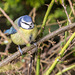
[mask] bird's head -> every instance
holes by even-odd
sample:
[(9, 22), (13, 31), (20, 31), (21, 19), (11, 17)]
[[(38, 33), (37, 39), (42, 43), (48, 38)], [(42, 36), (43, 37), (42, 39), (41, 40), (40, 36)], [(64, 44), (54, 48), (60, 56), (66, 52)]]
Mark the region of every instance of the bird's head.
[(19, 22), (19, 26), (25, 29), (33, 29), (34, 27), (34, 25), (30, 16), (26, 15), (21, 17), (20, 16)]

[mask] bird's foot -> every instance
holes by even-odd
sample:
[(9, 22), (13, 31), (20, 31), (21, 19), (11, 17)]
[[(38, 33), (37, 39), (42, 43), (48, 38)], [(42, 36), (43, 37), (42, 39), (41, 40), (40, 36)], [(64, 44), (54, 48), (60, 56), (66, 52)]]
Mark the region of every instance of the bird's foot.
[(33, 43), (36, 47), (37, 47), (37, 43)]
[(38, 49), (38, 47), (37, 43), (33, 43), (36, 47), (36, 53)]
[(23, 54), (23, 52), (19, 45), (18, 44), (18, 48), (21, 54), (22, 56)]

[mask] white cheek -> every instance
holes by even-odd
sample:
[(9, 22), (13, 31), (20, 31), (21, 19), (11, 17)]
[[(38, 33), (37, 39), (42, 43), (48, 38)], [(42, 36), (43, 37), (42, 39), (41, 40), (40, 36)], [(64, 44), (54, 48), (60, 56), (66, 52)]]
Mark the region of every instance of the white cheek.
[(23, 23), (21, 23), (21, 27), (26, 29), (30, 28), (28, 27), (30, 26)]

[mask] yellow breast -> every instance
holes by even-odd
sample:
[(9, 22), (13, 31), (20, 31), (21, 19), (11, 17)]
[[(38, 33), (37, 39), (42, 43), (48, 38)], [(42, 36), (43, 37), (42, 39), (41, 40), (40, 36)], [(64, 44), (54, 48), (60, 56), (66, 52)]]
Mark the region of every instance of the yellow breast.
[[(29, 29), (29, 30), (21, 28), (21, 26), (19, 29), (22, 34), (27, 41), (29, 42), (34, 41), (37, 36), (38, 30), (37, 32), (37, 28), (36, 25), (33, 29)], [(11, 38), (13, 42), (17, 45), (24, 45), (26, 43), (24, 41), (18, 32), (16, 33), (11, 35)]]

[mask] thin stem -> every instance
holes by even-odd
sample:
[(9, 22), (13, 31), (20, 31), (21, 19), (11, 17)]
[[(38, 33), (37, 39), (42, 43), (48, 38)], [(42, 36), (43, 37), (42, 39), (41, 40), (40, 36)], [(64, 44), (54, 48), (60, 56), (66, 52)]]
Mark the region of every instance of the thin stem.
[[(69, 32), (65, 31), (65, 42), (66, 44), (66, 39), (68, 35), (68, 33)], [(68, 17), (70, 18), (72, 13), (72, 9)], [(67, 19), (67, 25), (70, 23)], [(65, 14), (67, 12), (66, 10)], [(70, 21), (71, 21), (71, 20), (70, 19)]]
[(65, 72), (71, 69), (75, 68), (75, 64), (72, 65), (64, 69), (60, 72), (59, 72), (55, 75), (60, 75)]
[(64, 1), (62, 0), (62, 5), (65, 11), (67, 18), (69, 23), (71, 24), (71, 21), (68, 14), (66, 10), (66, 6), (64, 5)]
[[(65, 26), (51, 33), (50, 33), (44, 37), (42, 38), (38, 41), (35, 43), (38, 45), (52, 38), (61, 33), (66, 31), (75, 27), (75, 23), (73, 23), (67, 26)], [(0, 63), (0, 67), (1, 67), (7, 64), (13, 60), (19, 57), (20, 56), (20, 52), (18, 51), (12, 55), (9, 57), (8, 57), (2, 61)], [(33, 52), (33, 53), (37, 51), (35, 47), (35, 45), (31, 45), (30, 47), (26, 47), (22, 49), (23, 53), (27, 53), (29, 51)]]
[(0, 10), (3, 14), (9, 21), (12, 25), (18, 32), (26, 44), (29, 44), (29, 42), (27, 41), (19, 30), (14, 23), (10, 18), (1, 7)]
[(72, 4), (71, 0), (68, 0), (69, 3), (72, 10), (74, 16), (75, 16), (75, 12), (73, 7)]
[(46, 24), (47, 19), (50, 12), (55, 0), (52, 0), (48, 7), (47, 11), (44, 17), (42, 26), (41, 27), (40, 34), (42, 37), (42, 33)]
[(38, 49), (38, 55), (37, 60), (36, 71), (36, 75), (40, 75), (40, 51), (42, 50)]
[(51, 66), (46, 72), (46, 73), (43, 74), (45, 75), (49, 75), (53, 70), (56, 65), (61, 57), (64, 55), (64, 52), (69, 45), (71, 41), (72, 41), (75, 36), (75, 31), (70, 38), (62, 49), (59, 54), (59, 56), (57, 56), (54, 62)]
[[(66, 44), (66, 39), (68, 35), (68, 33), (69, 32), (65, 31), (65, 42)], [(71, 17), (72, 11), (72, 9), (69, 15), (69, 19)], [(69, 23), (67, 19), (67, 21), (67, 26)]]

